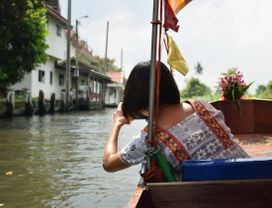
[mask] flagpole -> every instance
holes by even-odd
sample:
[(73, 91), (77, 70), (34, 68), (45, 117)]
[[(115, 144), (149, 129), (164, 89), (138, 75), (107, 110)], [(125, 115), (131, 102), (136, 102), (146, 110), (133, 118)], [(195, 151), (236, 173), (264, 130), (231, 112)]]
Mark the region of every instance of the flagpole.
[[(151, 64), (150, 68), (149, 91), (149, 107), (148, 111), (149, 115), (148, 120), (148, 134), (146, 140), (145, 138), (146, 145), (149, 151), (148, 152), (154, 155), (159, 166), (164, 176), (165, 180), (170, 182), (177, 181), (172, 171), (170, 166), (160, 148), (156, 149), (156, 153), (154, 154), (154, 150), (152, 150), (152, 147), (149, 141), (153, 141), (154, 129), (154, 123), (155, 101), (155, 92), (157, 67), (157, 49), (158, 45), (157, 41), (158, 37), (158, 25), (161, 24), (158, 18), (159, 10), (159, 6), (161, 6), (159, 2), (163, 2), (159, 0), (153, 0), (153, 10), (152, 29), (151, 52)], [(146, 155), (146, 164), (143, 164), (140, 172), (141, 176), (144, 176), (146, 172), (150, 170), (151, 160), (150, 155)], [(142, 182), (145, 184), (145, 181)], [(159, 103), (156, 104), (159, 105)]]
[(152, 139), (153, 135), (154, 111), (155, 103), (154, 104), (155, 98), (155, 86), (156, 70), (157, 50), (157, 44), (158, 28), (158, 24), (156, 24), (156, 22), (158, 19), (159, 0), (154, 0), (153, 3), (153, 14), (152, 27), (151, 56), (151, 67), (150, 71), (149, 88), (149, 108), (148, 131), (148, 139)]
[[(158, 19), (159, 1), (160, 0), (153, 0), (153, 8), (152, 29), (151, 50), (151, 66), (150, 70), (149, 87), (149, 106), (148, 111), (149, 115), (148, 120), (148, 134), (147, 138), (145, 142), (146, 142), (147, 147), (151, 147), (148, 141), (152, 140), (153, 134), (154, 113), (154, 109), (155, 105), (154, 100), (155, 102), (155, 89), (156, 69), (157, 49), (157, 44), (158, 28), (158, 24), (156, 23)], [(147, 158), (147, 164), (146, 164), (142, 174), (144, 174), (150, 167), (150, 160), (151, 159)]]

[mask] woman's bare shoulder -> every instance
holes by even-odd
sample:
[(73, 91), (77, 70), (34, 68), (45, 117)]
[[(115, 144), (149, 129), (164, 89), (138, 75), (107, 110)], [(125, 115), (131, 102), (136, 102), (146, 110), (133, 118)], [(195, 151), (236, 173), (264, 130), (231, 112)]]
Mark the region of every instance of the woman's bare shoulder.
[(182, 110), (185, 115), (188, 115), (184, 117), (187, 117), (189, 115), (194, 113), (195, 112), (193, 107), (192, 107), (190, 103), (186, 102), (182, 102), (181, 105)]
[(167, 129), (175, 125), (183, 120), (189, 116), (194, 113), (194, 111), (193, 107), (189, 104), (185, 102), (184, 102), (177, 105), (173, 105), (169, 108), (166, 109), (168, 110), (163, 110), (161, 116), (160, 114), (159, 124), (162, 128)]

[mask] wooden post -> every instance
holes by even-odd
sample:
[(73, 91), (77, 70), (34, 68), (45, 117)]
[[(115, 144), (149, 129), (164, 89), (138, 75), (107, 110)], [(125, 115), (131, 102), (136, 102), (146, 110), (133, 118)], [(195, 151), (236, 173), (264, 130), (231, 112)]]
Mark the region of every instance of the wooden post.
[(12, 117), (13, 115), (13, 111), (15, 104), (14, 92), (9, 92), (7, 96), (6, 105), (6, 109), (5, 116), (8, 117)]
[(65, 99), (66, 101), (65, 97), (66, 99), (66, 94), (63, 92), (61, 92), (61, 103), (60, 112), (64, 112), (65, 110)]
[(54, 114), (55, 112), (55, 93), (52, 93), (51, 96), (50, 101), (50, 105), (49, 112), (50, 114)]
[(33, 107), (32, 98), (30, 93), (27, 93), (25, 108), (25, 112), (24, 115), (29, 116), (33, 116), (33, 111), (34, 113)]
[(39, 91), (38, 107), (38, 115), (42, 116), (46, 114), (46, 108), (44, 98), (44, 94), (42, 90)]

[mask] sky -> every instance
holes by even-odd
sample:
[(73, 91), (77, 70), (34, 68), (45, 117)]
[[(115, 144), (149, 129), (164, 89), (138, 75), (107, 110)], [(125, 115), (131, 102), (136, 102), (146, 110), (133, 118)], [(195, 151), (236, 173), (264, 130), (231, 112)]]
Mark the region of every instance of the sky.
[[(174, 39), (183, 55), (189, 67), (190, 71), (185, 77), (177, 72), (173, 73), (180, 89), (184, 86), (184, 82), (194, 74), (194, 68), (199, 61), (204, 69), (204, 74), (199, 76), (200, 80), (212, 88), (218, 85), (219, 78), (223, 72), (232, 67), (236, 67), (242, 72), (247, 83), (255, 81), (250, 90), (253, 94), (257, 86), (261, 84), (267, 84), (269, 80), (272, 80), (271, 66), (272, 52), (272, 0), (194, 0), (178, 13), (178, 16), (180, 28), (178, 32), (168, 32)], [(141, 61), (145, 61), (150, 59), (151, 37), (151, 27), (153, 0), (139, 0), (135, 1), (129, 0), (72, 0), (72, 24), (75, 25), (75, 20), (88, 14), (90, 18), (82, 19), (79, 29), (80, 38), (87, 41), (94, 54), (104, 57), (105, 53), (106, 29), (107, 20), (109, 23), (109, 34), (108, 57), (116, 59), (116, 65), (120, 67), (121, 57), (121, 48), (123, 48), (123, 70), (127, 78), (134, 65)], [(67, 0), (60, 0), (62, 16), (67, 17)], [(162, 61), (166, 64), (166, 53), (164, 49), (162, 51)]]

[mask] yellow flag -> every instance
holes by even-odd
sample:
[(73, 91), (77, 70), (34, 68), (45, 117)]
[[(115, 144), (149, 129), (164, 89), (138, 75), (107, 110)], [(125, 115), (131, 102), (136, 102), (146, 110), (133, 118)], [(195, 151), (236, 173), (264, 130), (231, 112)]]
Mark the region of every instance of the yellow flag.
[(167, 61), (170, 66), (178, 71), (185, 76), (188, 72), (189, 70), (185, 60), (181, 54), (177, 46), (172, 37), (168, 36), (168, 54)]
[(168, 0), (169, 3), (171, 7), (175, 14), (176, 14), (184, 7), (190, 2), (193, 0)]

